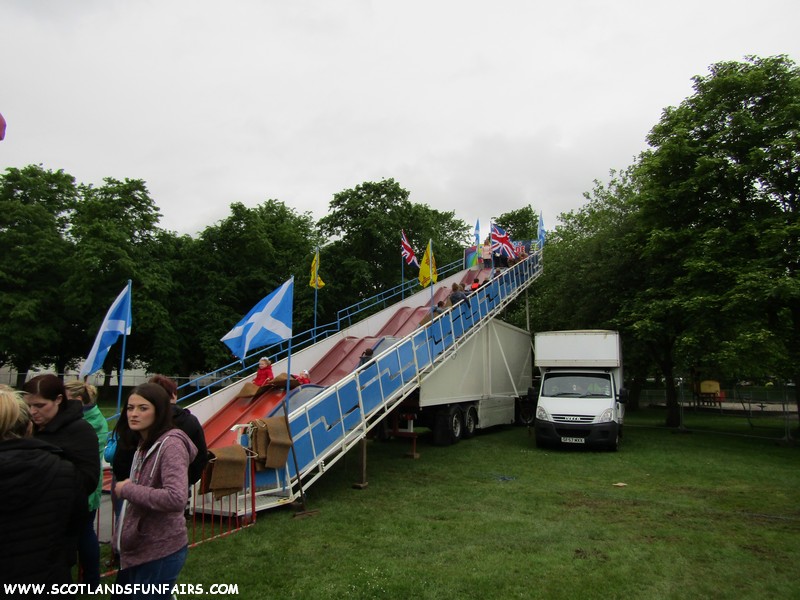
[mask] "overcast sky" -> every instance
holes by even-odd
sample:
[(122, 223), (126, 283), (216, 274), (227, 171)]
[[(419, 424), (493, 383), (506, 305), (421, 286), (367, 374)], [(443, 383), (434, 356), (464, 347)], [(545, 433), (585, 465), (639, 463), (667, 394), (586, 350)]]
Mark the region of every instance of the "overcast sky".
[(560, 213), (580, 207), (595, 178), (607, 182), (609, 169), (625, 169), (645, 147), (645, 137), (667, 106), (676, 105), (692, 93), (692, 76), (706, 74), (710, 63), (784, 53), (800, 63), (800, 3), (796, 0), (676, 0), (658, 3), (641, 0), (535, 2), (531, 0), (385, 0), (297, 1), (244, 0), (3, 0), (0, 8), (0, 112), (8, 122), (5, 141), (0, 142), (0, 170), (40, 163), (47, 169), (62, 169), (83, 183), (101, 184), (104, 177), (143, 179), (162, 213), (162, 227), (192, 236), (228, 215), (231, 202), (253, 206), (272, 198), (320, 219), (335, 194), (366, 181), (395, 178), (415, 202), (454, 212), (472, 227), (479, 217), (485, 237), (491, 217), (531, 204), (551, 229)]

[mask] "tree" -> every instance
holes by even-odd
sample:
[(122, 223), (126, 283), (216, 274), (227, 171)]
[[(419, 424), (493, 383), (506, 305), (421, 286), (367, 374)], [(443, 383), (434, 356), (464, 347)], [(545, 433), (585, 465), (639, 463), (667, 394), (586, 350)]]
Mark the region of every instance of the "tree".
[[(312, 254), (317, 242), (311, 215), (298, 213), (278, 200), (268, 200), (255, 208), (248, 208), (240, 203), (232, 203), (230, 216), (203, 230), (196, 242), (181, 241), (184, 272), (175, 274), (180, 282), (182, 308), (177, 323), (180, 335), (195, 342), (194, 350), (206, 368), (213, 368), (231, 360), (231, 354), (219, 339), (261, 299), (291, 277), (295, 275), (294, 329), (298, 331), (308, 328), (313, 321), (313, 291), (307, 286)], [(197, 360), (181, 364), (182, 373), (187, 374), (197, 368)]]
[(509, 233), (513, 240), (527, 241), (530, 240), (536, 240), (538, 236), (538, 217), (530, 204), (522, 208), (504, 213), (493, 219), (493, 223), (497, 224)]
[(800, 379), (800, 280), (798, 274), (800, 224), (797, 207), (800, 179), (800, 72), (790, 59), (780, 56), (768, 58), (749, 57), (743, 62), (723, 62), (710, 66), (710, 75), (694, 77), (694, 94), (676, 107), (667, 108), (647, 139), (652, 148), (641, 155), (635, 175), (640, 185), (639, 206), (642, 285), (628, 303), (626, 315), (639, 340), (647, 344), (659, 364), (667, 384), (669, 425), (679, 422), (675, 386), (676, 368), (687, 370), (702, 356), (713, 356), (720, 365), (735, 369), (745, 361), (762, 365), (764, 369)]
[[(80, 186), (81, 198), (76, 204), (69, 233), (75, 244), (75, 254), (71, 263), (67, 285), (71, 306), (76, 307), (83, 319), (83, 341), (72, 349), (80, 357), (86, 356), (109, 305), (130, 279), (132, 283), (132, 332), (126, 344), (126, 359), (131, 363), (137, 360), (145, 365), (154, 358), (171, 351), (175, 334), (170, 317), (165, 307), (171, 291), (171, 279), (162, 262), (158, 260), (159, 211), (142, 180), (105, 178), (102, 186)], [(106, 377), (104, 386), (108, 386), (112, 369), (119, 368), (122, 344), (116, 344), (110, 350), (103, 367)]]
[[(409, 192), (392, 179), (385, 179), (378, 182), (367, 182), (336, 194), (330, 204), (329, 214), (318, 222), (321, 234), (333, 240), (322, 249), (321, 263), (327, 266), (326, 295), (337, 298), (336, 308), (342, 308), (398, 285), (400, 278), (400, 230), (404, 229), (412, 245), (421, 256), (429, 240), (433, 239), (434, 255), (439, 266), (462, 257), (464, 243), (468, 238), (468, 227), (463, 221), (456, 219), (453, 212), (442, 212), (409, 201)], [(328, 310), (325, 317), (332, 319), (336, 316), (334, 310)]]
[(71, 260), (73, 247), (65, 237), (68, 228), (69, 216), (77, 197), (75, 179), (62, 171), (49, 171), (35, 164), (21, 169), (9, 168), (0, 179), (0, 246), (3, 250), (0, 272), (0, 347), (5, 348), (5, 359), (16, 367), (19, 375), (17, 385), (21, 386), (28, 371), (33, 365), (55, 362), (58, 368), (63, 368), (68, 361), (64, 347), (74, 340), (74, 327), (64, 315), (64, 286), (67, 276), (64, 266)]

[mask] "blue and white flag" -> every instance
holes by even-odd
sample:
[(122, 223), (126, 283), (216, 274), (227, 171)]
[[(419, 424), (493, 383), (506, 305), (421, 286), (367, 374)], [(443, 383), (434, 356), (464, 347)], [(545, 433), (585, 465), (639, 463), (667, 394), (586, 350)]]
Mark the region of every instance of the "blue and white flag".
[(91, 350), (78, 375), (81, 379), (101, 369), (109, 350), (121, 335), (129, 335), (131, 331), (131, 287), (129, 282), (110, 307), (101, 325)]
[(243, 360), (250, 351), (267, 345), (289, 339), (292, 335), (293, 277), (263, 299), (251, 309), (249, 313), (230, 331), (221, 339), (231, 350), (238, 357)]
[(476, 248), (480, 247), (481, 246), (480, 239), (480, 231), (479, 218), (476, 222), (474, 233), (475, 240), (475, 244)]
[(538, 223), (538, 236), (537, 243), (540, 249), (545, 245), (545, 239), (546, 235), (543, 223), (542, 213), (540, 212)]

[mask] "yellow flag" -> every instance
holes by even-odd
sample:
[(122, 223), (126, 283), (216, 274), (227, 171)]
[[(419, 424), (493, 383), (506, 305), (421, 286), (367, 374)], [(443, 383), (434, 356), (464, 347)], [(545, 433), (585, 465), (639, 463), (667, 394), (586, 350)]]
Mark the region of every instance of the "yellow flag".
[(430, 239), (421, 262), (419, 274), (419, 281), (423, 288), (438, 281), (438, 275), (432, 249), (432, 241)]
[(311, 272), (310, 287), (320, 289), (326, 284), (321, 280), (318, 273), (319, 265), (319, 250), (316, 251), (311, 267)]

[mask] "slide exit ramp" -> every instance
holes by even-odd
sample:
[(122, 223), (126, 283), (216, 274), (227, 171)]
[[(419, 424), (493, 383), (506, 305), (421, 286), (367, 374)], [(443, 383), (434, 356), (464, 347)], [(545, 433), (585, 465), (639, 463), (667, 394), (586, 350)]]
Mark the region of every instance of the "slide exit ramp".
[[(508, 269), (470, 295), (470, 308), (463, 302), (385, 348), (381, 347), (374, 359), (329, 387), (304, 386), (292, 391), (288, 400), (290, 429), (296, 461), (290, 455), (286, 466), (280, 469), (267, 469), (256, 474), (256, 511), (294, 502), (300, 495), (300, 486), (307, 490), (332, 465), (357, 443), (406, 397), (422, 384), (431, 373), (453, 356), (458, 349), (517, 298), (542, 272), (540, 254), (536, 253)], [(240, 441), (244, 446), (248, 443), (246, 430), (242, 429)], [(284, 409), (281, 403), (270, 415), (282, 415)]]

